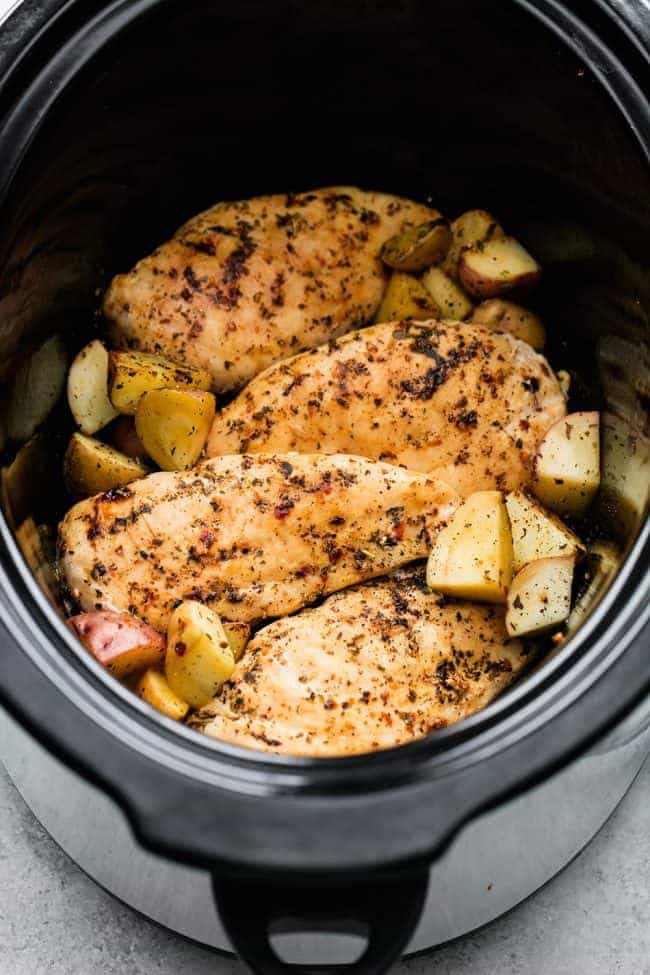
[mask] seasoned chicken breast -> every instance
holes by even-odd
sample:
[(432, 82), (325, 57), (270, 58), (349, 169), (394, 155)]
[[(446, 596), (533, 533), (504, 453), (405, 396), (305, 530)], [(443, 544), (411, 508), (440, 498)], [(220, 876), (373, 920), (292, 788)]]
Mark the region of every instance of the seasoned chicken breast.
[(407, 570), (383, 580), (362, 585), (331, 596), (319, 606), (265, 626), (254, 636), (231, 678), (218, 695), (191, 723), (211, 736), (236, 744), (278, 753), (314, 756), (335, 756), (365, 752), (401, 744), (462, 719), (481, 708), (514, 679), (527, 662), (522, 642), (507, 639), (502, 608), (448, 601), (426, 588), (423, 570)]
[(427, 555), (436, 531), (456, 508), (456, 493), (437, 479), (353, 456), (288, 455), (218, 457), (187, 473), (156, 473), (129, 485), (80, 502), (71, 509), (60, 526), (60, 559), (68, 584), (84, 610), (105, 609), (133, 612), (158, 629), (165, 631), (171, 612), (180, 599), (193, 598), (209, 604), (227, 620), (251, 621), (291, 613), (319, 597)]
[(216, 416), (206, 448), (209, 455), (264, 451), (347, 452), (438, 475), (464, 495), (474, 491), (495, 488), (510, 490), (522, 487), (529, 478), (531, 460), (545, 431), (567, 411), (561, 389), (546, 360), (520, 340), (467, 323), (383, 323), (351, 334), (273, 366), (261, 374)]
[(186, 223), (173, 237), (127, 274), (115, 277), (105, 296), (104, 311), (118, 337), (133, 348), (161, 353), (181, 362), (203, 367), (212, 375), (215, 391), (236, 389), (272, 362), (317, 345), (373, 319), (385, 287), (386, 275), (378, 256), (382, 243), (403, 228), (439, 217), (436, 210), (395, 196), (364, 191), (351, 187), (333, 187), (306, 193), (266, 196), (244, 201), (218, 204)]

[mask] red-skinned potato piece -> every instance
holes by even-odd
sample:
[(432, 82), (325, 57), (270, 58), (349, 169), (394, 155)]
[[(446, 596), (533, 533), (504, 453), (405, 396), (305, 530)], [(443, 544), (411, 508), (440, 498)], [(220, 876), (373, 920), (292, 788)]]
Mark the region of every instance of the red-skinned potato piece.
[(73, 616), (68, 621), (69, 626), (89, 652), (108, 670), (120, 679), (151, 667), (160, 667), (164, 662), (165, 638), (148, 624), (128, 614), (105, 610), (99, 610)]
[(502, 237), (489, 240), (473, 248), (463, 251), (460, 257), (458, 273), (462, 286), (472, 295), (479, 298), (490, 298), (499, 296), (512, 290), (530, 288), (538, 282), (541, 274), (540, 266), (518, 241), (510, 237)]

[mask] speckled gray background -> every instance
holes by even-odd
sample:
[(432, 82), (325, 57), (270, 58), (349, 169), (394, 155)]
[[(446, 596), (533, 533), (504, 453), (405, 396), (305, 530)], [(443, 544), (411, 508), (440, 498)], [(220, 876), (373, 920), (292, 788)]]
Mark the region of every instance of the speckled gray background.
[[(431, 954), (402, 963), (395, 975), (650, 975), (650, 766), (649, 762), (620, 808), (589, 848), (552, 883), (511, 914), (470, 937)], [(0, 975), (244, 975), (241, 964), (187, 943), (146, 921), (95, 886), (58, 848), (31, 815), (0, 765)]]

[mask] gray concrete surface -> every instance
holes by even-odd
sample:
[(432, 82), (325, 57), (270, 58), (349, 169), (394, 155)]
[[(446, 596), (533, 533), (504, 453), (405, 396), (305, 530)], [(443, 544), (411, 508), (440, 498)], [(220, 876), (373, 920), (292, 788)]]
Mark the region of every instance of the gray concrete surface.
[[(510, 915), (471, 936), (431, 954), (402, 963), (395, 975), (596, 975), (650, 975), (650, 766), (648, 762), (628, 797), (592, 845), (558, 878)], [(96, 886), (59, 850), (29, 812), (0, 765), (0, 975), (244, 975), (244, 966), (173, 937), (121, 905)]]

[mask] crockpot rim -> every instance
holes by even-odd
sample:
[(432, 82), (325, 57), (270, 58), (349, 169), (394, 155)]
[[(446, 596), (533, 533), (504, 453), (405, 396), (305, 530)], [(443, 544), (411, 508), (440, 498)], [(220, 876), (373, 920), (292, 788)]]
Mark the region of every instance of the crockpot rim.
[[(480, 740), (481, 728), (498, 726), (500, 713), (516, 711), (520, 719), (523, 713), (520, 708), (514, 708), (520, 697), (536, 698), (538, 711), (546, 699), (531, 694), (529, 682), (519, 684), (516, 689), (462, 724), (431, 737), (379, 753), (336, 759), (298, 759), (281, 756), (267, 756), (205, 739), (184, 729), (182, 735), (176, 726), (155, 714), (150, 714), (143, 704), (136, 701), (122, 688), (110, 680), (110, 698), (101, 691), (103, 701), (120, 699), (120, 707), (114, 711), (124, 717), (126, 703), (131, 717), (136, 713), (135, 703), (139, 711), (137, 726), (159, 742), (163, 732), (166, 741), (173, 735), (174, 743), (183, 742), (183, 747), (191, 747), (194, 752), (200, 749), (212, 765), (222, 788), (226, 777), (223, 762), (231, 769), (241, 764), (248, 768), (262, 768), (263, 791), (270, 789), (269, 771), (273, 778), (273, 794), (284, 793), (295, 785), (287, 780), (287, 772), (313, 772), (313, 782), (300, 781), (298, 788), (314, 790), (316, 778), (323, 776), (323, 784), (330, 790), (337, 777), (327, 773), (346, 767), (355, 780), (356, 787), (367, 792), (375, 776), (359, 776), (360, 766), (374, 767), (382, 779), (380, 789), (387, 789), (386, 773), (391, 764), (401, 767), (394, 770), (395, 778), (390, 778), (390, 785), (417, 778), (414, 766), (424, 767), (427, 759), (433, 759), (440, 754), (449, 754), (455, 741), (465, 742), (471, 740), (476, 745)], [(7, 525), (2, 524), (5, 548), (17, 572), (24, 590), (22, 598), (4, 573), (2, 581), (5, 592), (24, 604), (24, 594), (28, 595), (34, 603), (34, 608), (49, 625), (51, 631), (48, 636), (61, 650), (58, 661), (59, 666), (66, 664), (68, 675), (82, 676), (86, 687), (90, 686), (89, 673), (94, 675), (94, 688), (109, 687), (109, 679), (97, 664), (84, 658), (60, 620), (50, 618), (53, 612), (30, 574), (28, 578), (17, 548), (8, 534)], [(604, 621), (633, 574), (638, 592), (648, 592), (650, 573), (637, 572), (650, 553), (648, 522), (637, 539), (632, 552), (607, 595), (593, 613), (585, 627), (560, 652), (545, 675), (538, 678), (539, 682), (548, 682), (551, 676), (562, 670), (573, 672), (573, 666), (567, 667), (568, 656), (577, 654), (584, 645), (588, 636), (598, 635), (604, 641), (610, 631)], [(62, 4), (57, 0), (44, 5), (40, 24), (32, 23), (32, 30), (46, 32), (50, 25), (46, 11), (48, 7), (64, 14), (83, 5), (82, 0), (70, 0)], [(558, 5), (551, 0), (532, 3), (527, 0), (513, 1), (541, 20), (540, 8), (555, 10)], [(130, 5), (128, 21), (143, 12), (170, 0), (141, 0)], [(109, 12), (125, 6), (123, 0), (114, 0), (113, 4), (100, 4), (97, 18), (107, 17)], [(622, 713), (622, 708), (613, 709), (610, 722), (601, 722), (601, 730), (608, 726)], [(27, 722), (34, 727), (33, 716), (29, 716), (24, 708), (18, 708)], [(630, 123), (643, 149), (648, 150), (648, 143), (643, 142), (636, 127)], [(71, 653), (82, 667), (69, 668)], [(157, 752), (153, 756), (149, 754), (148, 759), (158, 764), (162, 756)], [(615, 615), (619, 624), (627, 618), (619, 610)], [(643, 683), (635, 695), (629, 695), (636, 701), (643, 693)], [(612, 97), (617, 98), (609, 89), (610, 77), (605, 85)], [(223, 760), (220, 766), (215, 765), (218, 757)], [(39, 738), (43, 736), (43, 730), (38, 727)], [(345, 781), (345, 787), (351, 788), (351, 782)], [(246, 784), (240, 781), (237, 787), (242, 788)], [(596, 651), (592, 646), (586, 655)], [(544, 724), (548, 724), (550, 718), (548, 713)], [(187, 777), (187, 768), (180, 772)], [(12, 17), (20, 15), (19, 9)], [(582, 742), (574, 747), (582, 748)], [(79, 756), (74, 760), (79, 764)]]

